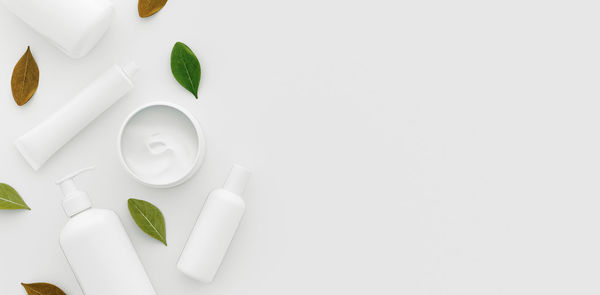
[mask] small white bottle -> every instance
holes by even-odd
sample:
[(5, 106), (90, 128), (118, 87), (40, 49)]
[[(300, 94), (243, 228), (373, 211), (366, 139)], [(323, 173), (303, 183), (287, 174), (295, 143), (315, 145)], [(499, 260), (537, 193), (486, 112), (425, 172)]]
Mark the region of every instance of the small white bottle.
[(67, 215), (71, 218), (64, 227), (60, 235), (60, 245), (85, 295), (152, 295), (156, 294), (143, 266), (117, 214), (110, 210), (92, 208), (87, 193), (76, 188), (73, 178), (79, 174), (94, 168), (86, 168), (67, 176), (58, 182), (64, 194), (63, 207)]
[(134, 86), (132, 79), (138, 68), (135, 62), (130, 62), (123, 66), (114, 65), (92, 82), (65, 105), (51, 116), (15, 141), (15, 146), (34, 170), (38, 170), (42, 165), (64, 145), (94, 120), (131, 90)]
[(249, 170), (235, 164), (223, 188), (217, 189), (210, 193), (199, 216), (196, 224), (181, 255), (177, 266), (180, 271), (192, 278), (205, 283), (212, 282), (219, 268), (238, 227), (245, 210), (245, 202), (241, 197), (250, 175)]
[(71, 58), (80, 58), (86, 55), (98, 42), (107, 30), (113, 18), (114, 10), (112, 1), (106, 0), (25, 0), (0, 0), (2, 4), (31, 27), (49, 40)]

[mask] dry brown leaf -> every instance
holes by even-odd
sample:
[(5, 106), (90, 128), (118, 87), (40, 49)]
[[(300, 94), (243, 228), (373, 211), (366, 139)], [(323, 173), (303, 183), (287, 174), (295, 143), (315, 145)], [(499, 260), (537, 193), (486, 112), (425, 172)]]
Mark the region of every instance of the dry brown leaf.
[(26, 104), (31, 98), (37, 90), (39, 82), (39, 68), (34, 58), (31, 53), (29, 45), (27, 50), (16, 65), (13, 71), (11, 82), (11, 86), (14, 100), (20, 106)]
[(139, 0), (138, 5), (138, 10), (140, 17), (145, 18), (150, 16), (156, 13), (162, 9), (166, 4), (168, 0)]
[(59, 288), (51, 284), (45, 283), (39, 283), (27, 284), (21, 283), (22, 285), (25, 289), (28, 295), (66, 295), (66, 293)]

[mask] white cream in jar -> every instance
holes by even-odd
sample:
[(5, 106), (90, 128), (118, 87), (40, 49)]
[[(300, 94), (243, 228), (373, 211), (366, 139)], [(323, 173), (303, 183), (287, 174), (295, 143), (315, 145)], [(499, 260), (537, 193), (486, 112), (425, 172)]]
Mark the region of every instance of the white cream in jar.
[(203, 134), (197, 121), (190, 113), (181, 107), (170, 103), (159, 102), (144, 106), (132, 113), (123, 125), (119, 137), (119, 151), (122, 162), (128, 172), (140, 182), (155, 187), (170, 187), (178, 185), (189, 179), (196, 171), (203, 161), (205, 150), (205, 142)]

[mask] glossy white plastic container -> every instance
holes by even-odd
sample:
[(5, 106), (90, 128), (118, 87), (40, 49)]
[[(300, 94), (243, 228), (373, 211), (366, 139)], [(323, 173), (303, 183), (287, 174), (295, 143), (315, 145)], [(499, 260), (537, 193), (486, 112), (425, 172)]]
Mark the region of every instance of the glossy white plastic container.
[(38, 170), (44, 163), (62, 147), (95, 119), (132, 89), (134, 85), (131, 79), (138, 69), (134, 61), (122, 66), (114, 65), (96, 79), (79, 93), (64, 106), (43, 122), (16, 140), (14, 145), (34, 170)]
[(109, 27), (114, 15), (114, 9), (112, 1), (108, 0), (0, 0), (3, 5), (10, 11), (20, 18), (31, 27), (49, 40), (71, 58), (81, 58), (88, 54), (101, 38)]
[[(170, 188), (181, 184), (187, 181), (196, 173), (203, 162), (206, 152), (206, 142), (204, 134), (198, 121), (193, 114), (181, 106), (168, 102), (161, 101), (150, 103), (140, 107), (131, 113), (124, 122), (120, 130), (117, 141), (119, 157), (124, 168), (134, 179), (141, 183), (151, 187), (160, 188)], [(183, 162), (189, 167), (184, 168), (178, 176), (167, 181), (145, 175), (140, 175), (137, 171), (141, 169), (133, 169), (131, 161), (128, 160), (124, 152), (126, 144), (132, 140), (127, 138), (133, 133), (139, 133), (147, 127), (151, 129), (155, 138), (158, 135), (175, 138), (175, 135), (184, 136), (195, 143), (193, 149), (193, 158), (187, 159)], [(155, 158), (148, 158), (145, 164), (147, 172), (151, 170), (152, 162), (159, 162), (165, 160), (158, 155)], [(165, 126), (171, 126), (174, 121), (185, 122), (187, 126), (179, 126), (189, 128), (174, 128), (169, 129)], [(148, 152), (150, 146), (149, 144), (142, 150), (137, 150), (138, 153)], [(149, 125), (157, 125), (165, 127), (163, 130), (154, 129)], [(165, 150), (169, 154), (173, 154), (174, 150)], [(190, 129), (194, 132), (184, 132), (184, 129)], [(152, 120), (152, 124), (139, 124), (143, 122), (147, 123)]]
[(220, 266), (239, 225), (245, 211), (245, 203), (241, 196), (251, 173), (247, 169), (235, 164), (223, 188), (217, 189), (210, 193), (198, 218), (197, 222), (181, 255), (177, 266), (180, 271), (192, 278), (205, 283), (212, 282)]
[(71, 218), (64, 227), (60, 234), (60, 245), (85, 295), (152, 295), (156, 294), (143, 266), (117, 214), (111, 210), (91, 208), (91, 203), (86, 193), (77, 189), (72, 178), (83, 172), (92, 169), (88, 168), (72, 174), (57, 182), (65, 195), (63, 206), (66, 214)]

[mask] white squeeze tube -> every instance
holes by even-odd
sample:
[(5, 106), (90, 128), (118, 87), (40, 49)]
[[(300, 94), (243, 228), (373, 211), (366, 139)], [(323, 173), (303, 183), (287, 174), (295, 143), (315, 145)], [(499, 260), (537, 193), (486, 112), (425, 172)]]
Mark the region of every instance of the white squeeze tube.
[(134, 62), (130, 62), (124, 66), (114, 65), (73, 98), (64, 106), (46, 120), (16, 140), (15, 146), (34, 170), (38, 170), (45, 162), (63, 146), (96, 118), (133, 88), (132, 77), (138, 68)]
[(80, 58), (86, 55), (98, 42), (110, 26), (114, 13), (114, 4), (109, 0), (0, 0), (3, 5), (36, 31), (48, 39), (66, 54), (73, 58)]

